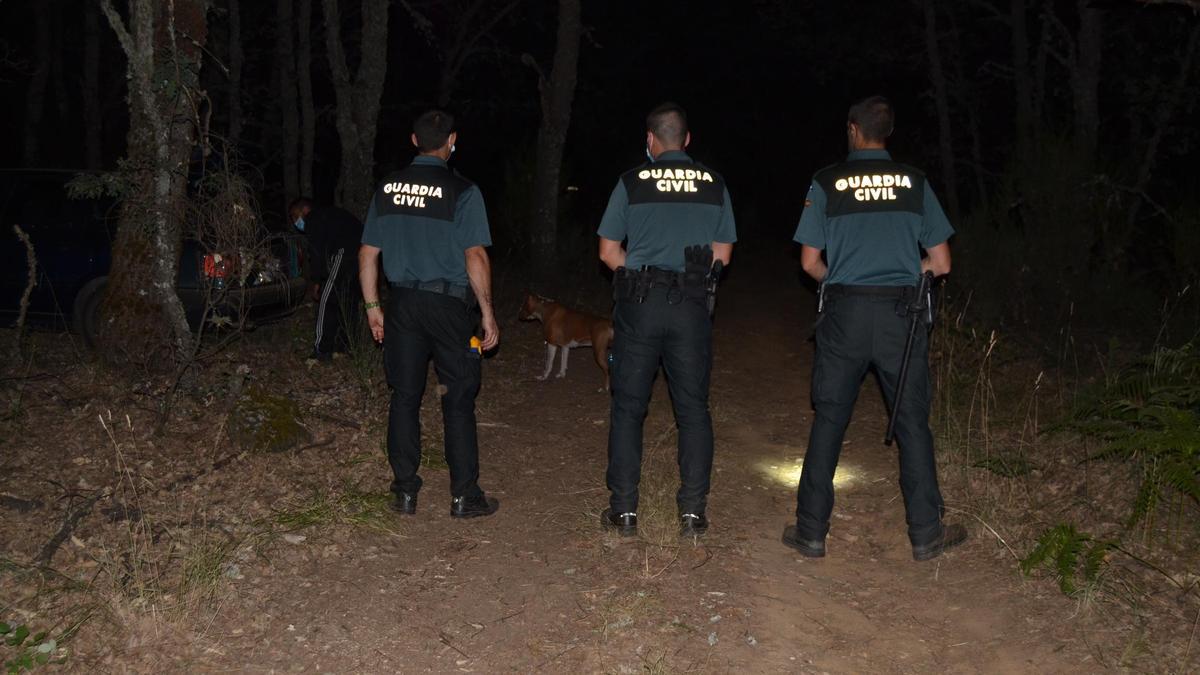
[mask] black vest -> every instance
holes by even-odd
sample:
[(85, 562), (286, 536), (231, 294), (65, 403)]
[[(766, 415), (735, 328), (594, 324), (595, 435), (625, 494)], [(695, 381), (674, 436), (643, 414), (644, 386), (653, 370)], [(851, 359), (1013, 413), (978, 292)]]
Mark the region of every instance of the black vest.
[(923, 216), (925, 176), (923, 172), (910, 166), (884, 159), (849, 160), (826, 168), (815, 173), (814, 180), (820, 185), (826, 196), (826, 217), (833, 217), (863, 213), (909, 212)]
[(698, 163), (686, 160), (669, 160), (647, 163), (624, 174), (622, 178), (630, 205), (654, 203), (694, 203), (720, 206), (724, 204), (725, 184), (721, 176)]
[(376, 217), (395, 216), (417, 216), (453, 222), (459, 196), (474, 184), (448, 167), (433, 165), (414, 164), (388, 175), (377, 189), (373, 198)]

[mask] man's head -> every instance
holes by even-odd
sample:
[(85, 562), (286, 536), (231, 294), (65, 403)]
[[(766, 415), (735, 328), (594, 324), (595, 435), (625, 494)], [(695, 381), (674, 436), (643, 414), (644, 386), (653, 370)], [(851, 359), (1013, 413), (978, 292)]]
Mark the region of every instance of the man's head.
[(439, 156), (444, 160), (449, 158), (456, 140), (455, 120), (453, 116), (443, 110), (433, 109), (422, 114), (415, 121), (413, 127), (412, 142), (421, 154)]
[(847, 133), (848, 143), (851, 150), (878, 148), (883, 148), (894, 127), (894, 112), (890, 101), (884, 96), (876, 95), (864, 99), (852, 105), (849, 109), (847, 123)]
[(690, 133), (688, 129), (687, 115), (683, 108), (674, 103), (668, 102), (660, 105), (651, 110), (646, 119), (647, 135), (647, 150), (654, 158), (663, 152), (673, 150), (683, 150), (690, 142)]
[[(288, 211), (289, 222), (296, 226), (299, 220), (305, 217), (311, 212), (313, 203), (308, 197), (301, 197), (294, 200), (289, 204)], [(302, 230), (302, 226), (297, 226)]]

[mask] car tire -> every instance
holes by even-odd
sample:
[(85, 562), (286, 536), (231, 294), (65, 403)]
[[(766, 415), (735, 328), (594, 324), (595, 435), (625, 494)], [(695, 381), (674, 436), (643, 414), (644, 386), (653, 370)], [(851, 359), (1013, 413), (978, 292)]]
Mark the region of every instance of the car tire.
[(73, 305), (72, 314), (72, 325), (75, 332), (81, 336), (87, 349), (92, 350), (96, 349), (99, 326), (99, 307), (108, 281), (107, 276), (92, 279), (83, 286), (77, 295)]

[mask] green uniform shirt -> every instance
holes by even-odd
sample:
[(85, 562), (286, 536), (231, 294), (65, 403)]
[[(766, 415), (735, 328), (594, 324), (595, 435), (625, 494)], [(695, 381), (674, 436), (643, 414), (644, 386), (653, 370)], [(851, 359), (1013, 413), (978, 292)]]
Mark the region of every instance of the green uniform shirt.
[(823, 169), (814, 176), (794, 238), (796, 242), (825, 251), (828, 268), (825, 283), (849, 285), (915, 286), (920, 275), (921, 248), (927, 249), (947, 241), (954, 231), (924, 176), (919, 170), (893, 161), (886, 150), (861, 150), (850, 153), (845, 162)]
[(468, 283), (464, 253), (467, 248), (491, 245), (489, 225), (482, 195), (478, 187), (452, 170), (439, 158), (420, 154), (407, 168), (389, 175), (377, 188), (371, 201), (363, 232), (362, 243), (381, 248), (385, 276), (391, 283), (442, 280), (464, 285)]
[(736, 227), (728, 191), (720, 175), (695, 162), (684, 151), (666, 151), (651, 162), (629, 171), (621, 177), (613, 191), (597, 231), (599, 236), (612, 241), (626, 240), (626, 268), (636, 269), (646, 266), (679, 272), (684, 271), (684, 249), (689, 246), (736, 242)]

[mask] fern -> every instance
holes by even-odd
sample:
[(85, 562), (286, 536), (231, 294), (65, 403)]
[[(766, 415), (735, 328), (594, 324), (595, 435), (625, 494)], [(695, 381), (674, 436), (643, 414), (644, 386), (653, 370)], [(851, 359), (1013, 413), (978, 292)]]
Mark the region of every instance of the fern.
[(1060, 524), (1043, 532), (1031, 553), (1019, 562), (1022, 573), (1028, 576), (1036, 569), (1042, 567), (1049, 568), (1058, 580), (1060, 589), (1066, 596), (1075, 597), (1088, 588), (1096, 584), (1107, 564), (1109, 553), (1117, 547), (1116, 541), (1096, 540), (1089, 534), (1077, 531), (1072, 524)]
[(1127, 524), (1130, 528), (1152, 515), (1167, 490), (1174, 490), (1200, 504), (1200, 356), (1192, 343), (1179, 349), (1159, 349), (1137, 362), (1100, 388), (1088, 393), (1067, 418), (1050, 429), (1058, 432), (1069, 431), (1104, 443), (1100, 450), (1086, 461), (1103, 460), (1134, 463), (1140, 472), (1140, 482)]

